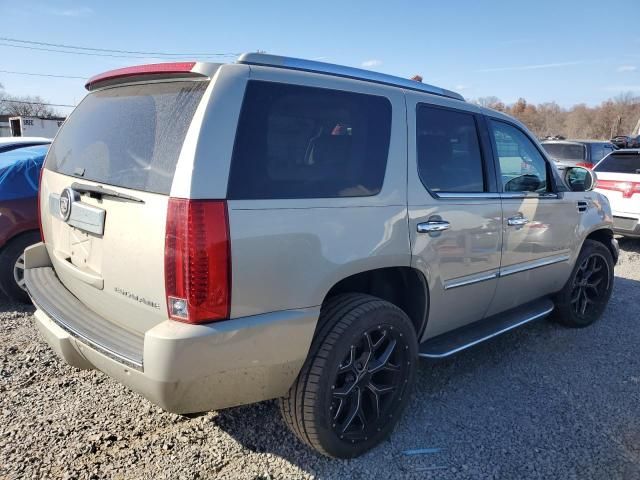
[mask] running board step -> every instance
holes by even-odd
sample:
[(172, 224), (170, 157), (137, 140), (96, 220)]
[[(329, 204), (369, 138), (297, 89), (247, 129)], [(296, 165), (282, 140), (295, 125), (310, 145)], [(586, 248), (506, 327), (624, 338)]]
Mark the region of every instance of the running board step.
[(554, 303), (546, 297), (526, 304), (509, 311), (481, 320), (427, 340), (419, 346), (419, 357), (438, 359), (447, 357), (523, 325), (546, 316), (554, 309)]

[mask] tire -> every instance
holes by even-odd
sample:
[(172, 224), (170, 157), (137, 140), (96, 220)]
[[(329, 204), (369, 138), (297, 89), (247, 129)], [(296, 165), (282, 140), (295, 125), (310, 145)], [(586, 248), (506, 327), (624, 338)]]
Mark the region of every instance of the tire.
[(306, 362), (285, 398), (280, 399), (280, 409), (285, 422), (300, 440), (323, 455), (336, 458), (353, 458), (372, 448), (389, 436), (407, 403), (414, 381), (418, 356), (418, 347), (415, 329), (406, 314), (393, 304), (372, 296), (361, 294), (345, 294), (329, 299), (322, 308), (319, 321), (321, 327), (313, 341)]
[(600, 318), (608, 303), (612, 292), (614, 281), (614, 263), (612, 255), (608, 248), (600, 242), (590, 240), (586, 240), (579, 255), (569, 280), (555, 298), (555, 310), (552, 318), (556, 321), (570, 327), (582, 328), (590, 325)]
[[(38, 232), (28, 232), (15, 237), (9, 241), (0, 254), (0, 290), (11, 300), (16, 302), (29, 303), (29, 297), (22, 282), (24, 277), (23, 255), (25, 248), (40, 241), (40, 236)], [(22, 260), (22, 269), (18, 268)]]

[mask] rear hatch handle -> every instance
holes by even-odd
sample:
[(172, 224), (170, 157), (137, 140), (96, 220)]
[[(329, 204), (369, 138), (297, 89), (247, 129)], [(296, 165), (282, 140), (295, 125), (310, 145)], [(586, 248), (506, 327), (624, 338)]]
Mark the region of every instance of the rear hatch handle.
[(87, 193), (91, 196), (97, 196), (102, 197), (106, 196), (128, 201), (139, 203), (145, 203), (144, 200), (134, 196), (118, 192), (114, 190), (108, 189), (101, 186), (95, 186), (73, 182), (70, 188), (75, 191), (81, 193)]

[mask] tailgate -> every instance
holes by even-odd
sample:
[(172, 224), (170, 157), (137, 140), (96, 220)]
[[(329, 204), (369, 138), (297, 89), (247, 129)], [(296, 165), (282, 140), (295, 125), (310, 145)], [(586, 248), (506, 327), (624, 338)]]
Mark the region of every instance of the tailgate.
[[(145, 203), (124, 201), (106, 197), (99, 199), (82, 194), (71, 205), (72, 216), (65, 221), (59, 211), (60, 194), (78, 180), (45, 169), (41, 185), (41, 201), (44, 219), (43, 230), (48, 252), (56, 272), (62, 283), (83, 303), (101, 316), (131, 330), (143, 332), (167, 318), (166, 302), (164, 296), (164, 248), (166, 215), (168, 196), (119, 188), (117, 191), (138, 197)], [(82, 182), (83, 185), (99, 185), (94, 182)], [(85, 222), (75, 222), (80, 216)], [(94, 233), (102, 228), (102, 234)], [(94, 227), (102, 221), (102, 226)]]
[(50, 149), (42, 174), (40, 200), (44, 240), (56, 273), (63, 285), (85, 306), (105, 319), (133, 332), (142, 332), (167, 319), (164, 273), (164, 252), (167, 206), (176, 165), (188, 129), (208, 82), (182, 80), (119, 86), (96, 91), (87, 96), (64, 124)]

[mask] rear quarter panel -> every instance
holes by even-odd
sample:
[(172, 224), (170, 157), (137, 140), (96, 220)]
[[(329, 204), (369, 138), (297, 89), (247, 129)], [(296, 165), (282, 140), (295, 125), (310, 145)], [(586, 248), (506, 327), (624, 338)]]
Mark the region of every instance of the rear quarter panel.
[(383, 187), (379, 195), (367, 197), (282, 200), (234, 200), (228, 202), (232, 255), (232, 318), (273, 311), (316, 306), (320, 305), (329, 289), (340, 280), (350, 275), (375, 268), (410, 265), (410, 249), (408, 235), (406, 197), (406, 121), (404, 95), (399, 89), (353, 80), (301, 72), (252, 66), (249, 78), (386, 96), (392, 104), (392, 128), (388, 160)]

